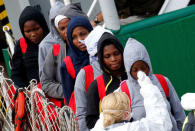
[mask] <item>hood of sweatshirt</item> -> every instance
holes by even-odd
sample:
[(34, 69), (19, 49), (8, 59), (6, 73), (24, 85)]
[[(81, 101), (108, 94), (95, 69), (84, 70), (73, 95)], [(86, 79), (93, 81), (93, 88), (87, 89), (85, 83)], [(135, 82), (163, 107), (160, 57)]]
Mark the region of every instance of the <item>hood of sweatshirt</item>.
[[(47, 37), (47, 42), (53, 44), (54, 40), (52, 39), (54, 39), (60, 43), (60, 44), (64, 43), (62, 39), (55, 26), (54, 21), (55, 17), (58, 15), (63, 15), (71, 19), (72, 17), (77, 16), (83, 16), (87, 17), (83, 11), (82, 11), (80, 3), (73, 3), (66, 6), (62, 2), (58, 1), (52, 6), (52, 8), (50, 10), (49, 20), (50, 32), (49, 37)], [(53, 38), (50, 38), (51, 37)]]
[[(106, 43), (110, 43), (114, 44), (115, 47), (123, 54), (124, 49), (122, 45), (118, 39), (113, 35), (107, 32), (105, 32), (101, 37), (99, 41), (98, 42), (97, 51), (98, 49), (98, 60), (100, 64), (100, 66), (102, 70), (104, 73), (109, 73), (110, 75), (109, 70), (110, 69), (107, 69), (103, 61), (103, 51), (104, 47), (108, 44)], [(124, 65), (120, 66), (123, 68), (124, 68)]]
[(87, 51), (81, 51), (75, 46), (74, 46), (72, 38), (72, 34), (74, 29), (79, 26), (81, 26), (85, 28), (90, 32), (94, 29), (93, 28), (89, 21), (86, 17), (80, 16), (76, 16), (72, 18), (68, 25), (67, 29), (67, 33), (69, 44), (70, 50), (68, 54), (71, 58), (75, 66), (76, 74), (80, 71), (80, 69), (89, 64), (89, 56)]
[(19, 24), (21, 32), (27, 43), (32, 43), (29, 39), (25, 37), (24, 32), (24, 26), (25, 22), (29, 20), (33, 20), (39, 23), (41, 27), (42, 27), (44, 32), (43, 33), (43, 38), (47, 35), (49, 31), (48, 28), (46, 21), (42, 13), (36, 8), (31, 6), (26, 6), (28, 7), (25, 7), (21, 14), (19, 18)]
[(130, 84), (134, 84), (138, 85), (137, 79), (136, 81), (132, 76), (131, 77), (130, 71), (133, 64), (137, 61), (141, 60), (145, 62), (149, 67), (149, 75), (148, 75), (152, 81), (153, 77), (152, 73), (153, 74), (152, 70), (152, 66), (151, 64), (149, 55), (146, 49), (143, 44), (142, 44), (138, 41), (132, 38), (129, 38), (126, 44), (124, 51), (124, 60), (125, 68), (127, 72), (128, 78)]

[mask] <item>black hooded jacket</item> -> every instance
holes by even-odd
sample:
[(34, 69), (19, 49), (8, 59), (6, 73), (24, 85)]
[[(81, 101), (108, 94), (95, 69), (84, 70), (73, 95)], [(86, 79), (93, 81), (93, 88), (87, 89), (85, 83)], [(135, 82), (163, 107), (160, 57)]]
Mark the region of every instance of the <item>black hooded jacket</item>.
[(31, 6), (27, 6), (22, 12), (19, 19), (19, 24), (21, 32), (27, 44), (27, 49), (25, 54), (24, 55), (21, 51), (20, 44), (20, 40), (17, 41), (15, 46), (14, 53), (11, 63), (12, 67), (11, 78), (13, 81), (15, 86), (18, 87), (25, 87), (29, 85), (29, 81), (33, 79), (36, 79), (39, 83), (38, 66), (38, 45), (40, 44), (35, 44), (25, 37), (24, 32), (24, 25), (26, 21), (30, 20), (34, 20), (40, 24), (40, 25), (43, 29), (43, 38), (47, 35), (49, 31), (44, 17), (41, 12), (37, 9)]
[[(103, 71), (103, 77), (105, 85), (105, 86), (108, 85), (108, 87), (106, 91), (106, 95), (107, 95), (113, 92), (118, 88), (120, 84), (123, 80), (127, 79), (127, 75), (123, 64), (121, 67), (124, 72), (122, 73), (120, 78), (118, 78), (114, 76), (110, 73), (108, 67), (107, 69), (103, 61), (103, 51), (104, 47), (110, 43), (114, 44), (114, 45), (123, 55), (123, 47), (119, 40), (114, 36), (109, 33), (104, 33), (98, 42), (98, 60), (100, 64), (100, 66)], [(87, 110), (87, 115), (86, 119), (87, 127), (90, 129), (94, 127), (96, 122), (99, 118), (99, 104), (100, 100), (98, 90), (97, 80), (95, 80), (90, 84), (89, 88), (88, 93), (87, 99), (88, 97)]]

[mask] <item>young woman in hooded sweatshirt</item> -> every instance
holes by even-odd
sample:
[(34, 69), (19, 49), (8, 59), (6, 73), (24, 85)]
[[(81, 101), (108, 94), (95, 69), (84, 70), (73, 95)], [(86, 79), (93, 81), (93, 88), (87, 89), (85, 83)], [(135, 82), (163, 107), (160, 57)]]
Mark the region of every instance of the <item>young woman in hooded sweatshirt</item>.
[(92, 26), (87, 18), (82, 16), (76, 16), (72, 18), (68, 25), (67, 29), (67, 33), (69, 44), (70, 51), (64, 59), (62, 63), (60, 68), (60, 72), (63, 90), (64, 95), (67, 106), (68, 105), (72, 108), (75, 113), (76, 109), (75, 102), (74, 93), (74, 86), (76, 77), (81, 68), (82, 68), (87, 65), (89, 65), (89, 56), (87, 50), (86, 45), (81, 42), (83, 40), (87, 37), (89, 33), (93, 30)]
[(15, 86), (18, 87), (27, 87), (32, 79), (36, 79), (39, 83), (39, 79), (38, 58), (38, 50), (39, 44), (43, 38), (47, 35), (49, 31), (44, 17), (41, 12), (37, 9), (31, 6), (26, 6), (28, 7), (25, 7), (21, 14), (19, 18), (19, 24), (21, 32), (24, 38), (20, 38), (17, 42), (15, 46), (14, 54), (11, 62), (12, 64), (11, 78), (13, 81)]
[[(172, 123), (173, 126), (172, 131), (181, 131), (184, 119), (185, 119), (185, 114), (180, 102), (180, 101), (174, 88), (168, 78), (163, 76), (165, 84), (168, 86), (168, 94), (166, 89), (162, 86), (159, 79), (158, 80), (158, 76), (154, 75), (152, 71), (152, 66), (150, 60), (150, 58), (146, 49), (141, 43), (134, 39), (130, 38), (127, 42), (124, 52), (124, 60), (126, 71), (127, 71), (128, 79), (126, 82), (129, 90), (131, 103), (131, 110), (133, 114), (132, 118), (133, 118), (134, 122), (135, 120), (139, 120), (142, 118), (146, 116), (145, 108), (144, 107), (143, 98), (140, 93), (140, 86), (137, 81), (137, 72), (141, 70), (142, 71), (149, 77), (153, 84), (159, 88), (162, 94), (167, 105), (167, 106)], [(162, 83), (162, 78), (161, 81)]]
[[(66, 31), (67, 33), (67, 26), (71, 18), (75, 16), (75, 15), (79, 15), (81, 16), (85, 14), (80, 10), (73, 4), (69, 4), (71, 5), (66, 6), (63, 8), (57, 10), (62, 10), (51, 18), (51, 28), (52, 26), (51, 34), (51, 38), (44, 41), (42, 44), (46, 43), (40, 47), (40, 51), (44, 54), (47, 54), (47, 56), (43, 55), (40, 54), (40, 60), (46, 60), (41, 64), (43, 64), (42, 71), (38, 73), (40, 73), (40, 77), (42, 88), (47, 97), (54, 98), (55, 98), (56, 101), (61, 101), (59, 105), (59, 106), (63, 106), (64, 104), (64, 98), (62, 84), (60, 76), (60, 67), (63, 61), (64, 57), (68, 55), (69, 50), (70, 50), (68, 45)], [(55, 42), (56, 40), (56, 43), (52, 43), (53, 41)], [(48, 52), (44, 50), (48, 50), (49, 48)]]
[[(67, 25), (70, 19), (75, 16), (85, 16), (87, 17), (85, 13), (83, 12), (81, 8), (80, 3), (73, 3), (66, 6), (62, 2), (58, 1), (51, 7), (49, 15), (49, 17), (50, 32), (49, 33), (41, 42), (39, 46), (39, 77), (41, 78), (43, 66), (44, 66), (45, 60), (47, 55), (50, 50), (50, 49), (53, 45), (54, 44), (59, 44), (63, 46), (64, 45), (68, 42), (67, 41), (63, 39), (64, 34), (63, 33), (65, 30), (66, 32)], [(59, 16), (57, 15), (62, 15), (67, 17), (68, 21), (67, 19), (66, 22), (64, 22), (62, 27), (61, 30), (57, 30), (57, 29), (54, 23), (56, 16)]]
[(126, 74), (125, 69), (123, 62), (123, 47), (122, 45), (116, 37), (111, 34), (106, 32), (102, 36), (98, 42), (98, 60), (101, 68), (103, 72), (103, 75), (101, 75), (94, 80), (90, 85), (88, 90), (88, 94), (87, 99), (88, 99), (87, 104), (87, 116), (86, 118), (87, 126), (89, 129), (93, 128), (96, 122), (99, 118), (99, 113), (101, 112), (100, 108), (101, 108), (99, 104), (103, 98), (105, 96), (117, 89), (122, 81), (128, 78)]

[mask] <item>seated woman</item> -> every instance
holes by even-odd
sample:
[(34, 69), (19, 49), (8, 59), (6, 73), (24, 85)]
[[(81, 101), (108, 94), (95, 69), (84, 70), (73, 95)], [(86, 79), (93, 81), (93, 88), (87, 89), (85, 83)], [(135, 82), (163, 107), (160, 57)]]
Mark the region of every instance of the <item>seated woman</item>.
[(93, 128), (95, 124), (99, 117), (99, 113), (101, 112), (100, 107), (101, 107), (99, 103), (102, 101), (103, 97), (113, 92), (118, 88), (120, 84), (123, 80), (127, 79), (127, 74), (126, 76), (125, 68), (123, 62), (123, 47), (119, 40), (113, 35), (107, 32), (103, 34), (98, 42), (98, 55), (98, 60), (101, 68), (103, 72), (103, 75), (98, 76), (90, 85), (88, 90), (87, 103), (87, 115), (86, 120), (87, 126), (89, 129)]
[(146, 110), (146, 117), (139, 120), (133, 122), (129, 122), (130, 119), (132, 115), (130, 107), (130, 102), (129, 98), (125, 93), (121, 92), (115, 92), (108, 95), (103, 98), (102, 105), (103, 115), (101, 114), (100, 118), (92, 130), (93, 131), (125, 131), (171, 131), (172, 127), (171, 120), (163, 97), (159, 89), (154, 85), (152, 83), (149, 78), (144, 73), (140, 71), (139, 74), (140, 78), (139, 76), (138, 83), (139, 83), (141, 87), (140, 92), (143, 97), (144, 101), (144, 106)]

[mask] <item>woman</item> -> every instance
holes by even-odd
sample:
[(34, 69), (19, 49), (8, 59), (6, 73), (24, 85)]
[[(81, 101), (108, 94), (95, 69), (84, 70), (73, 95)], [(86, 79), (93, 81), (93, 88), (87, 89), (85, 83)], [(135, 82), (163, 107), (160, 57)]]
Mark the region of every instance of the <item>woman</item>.
[(65, 58), (60, 68), (60, 72), (61, 76), (63, 91), (66, 102), (66, 104), (73, 108), (74, 113), (76, 110), (74, 96), (74, 89), (75, 79), (80, 69), (87, 65), (89, 65), (89, 56), (86, 47), (86, 45), (81, 42), (81, 41), (85, 39), (92, 30), (93, 29), (89, 21), (86, 17), (80, 16), (76, 16), (72, 18), (68, 25), (67, 30), (67, 35), (69, 43), (70, 52), (69, 53)]
[[(72, 3), (68, 5), (65, 6), (63, 2), (59, 1), (55, 1), (57, 2), (51, 7), (49, 14), (49, 19), (50, 31), (49, 33), (43, 40), (40, 44), (39, 47), (39, 75), (41, 78), (42, 72), (42, 71), (45, 61), (46, 57), (49, 52), (51, 47), (55, 44), (57, 43), (63, 46), (64, 45), (68, 42), (62, 38), (64, 35), (63, 31), (67, 29), (67, 25), (68, 21), (67, 19), (70, 19), (75, 16), (85, 16), (87, 17), (85, 13), (83, 12), (81, 8), (80, 3)], [(62, 15), (67, 17), (66, 21), (61, 29), (64, 29), (62, 30), (58, 30), (54, 23), (55, 17), (59, 15)]]
[(33, 79), (36, 79), (39, 83), (39, 79), (38, 58), (38, 50), (39, 44), (42, 40), (48, 33), (49, 31), (44, 17), (40, 11), (31, 6), (27, 6), (22, 12), (19, 19), (19, 24), (21, 32), (23, 36), (16, 44), (14, 54), (12, 60), (12, 70), (11, 77), (16, 87), (26, 87), (29, 85), (29, 81)]
[(87, 116), (86, 118), (87, 126), (89, 129), (93, 128), (95, 124), (99, 117), (99, 113), (101, 112), (99, 104), (102, 100), (104, 96), (108, 95), (110, 93), (114, 92), (119, 86), (121, 82), (127, 78), (123, 62), (123, 47), (122, 45), (116, 37), (111, 34), (107, 32), (103, 34), (98, 42), (98, 60), (101, 68), (103, 72), (103, 74), (98, 77), (91, 83), (89, 87), (87, 99), (88, 99), (87, 106)]
[(49, 34), (53, 35), (51, 37), (41, 43), (43, 44), (40, 48), (40, 53), (47, 54), (47, 56), (45, 55), (40, 56), (41, 60), (45, 62), (40, 63), (38, 63), (42, 65), (42, 70), (40, 73), (40, 77), (42, 88), (44, 92), (48, 97), (57, 99), (59, 99), (54, 101), (61, 101), (59, 105), (60, 107), (64, 105), (64, 98), (62, 84), (60, 74), (60, 67), (63, 61), (64, 57), (66, 57), (67, 56), (70, 49), (68, 45), (67, 36), (66, 31), (67, 33), (67, 28), (68, 24), (72, 18), (76, 15), (84, 15), (81, 10), (80, 10), (74, 6), (76, 6), (75, 4), (71, 4), (69, 5), (64, 7), (60, 9), (56, 8), (60, 6), (58, 6), (52, 10), (56, 9), (51, 16), (50, 23), (51, 21), (51, 33)]
[[(177, 131), (182, 129), (183, 122), (185, 118), (185, 114), (180, 102), (180, 101), (174, 88), (168, 78), (165, 77), (161, 75), (161, 80), (160, 80), (158, 75), (153, 74), (152, 67), (149, 55), (145, 47), (141, 43), (134, 39), (130, 38), (127, 42), (124, 53), (124, 61), (126, 70), (128, 74), (128, 79), (126, 82), (130, 93), (131, 101), (131, 108), (134, 115), (133, 116), (133, 120), (139, 120), (144, 117), (146, 116), (145, 108), (144, 107), (143, 98), (140, 93), (140, 86), (137, 81), (138, 77), (137, 76), (137, 72), (139, 71), (143, 71), (149, 77), (153, 84), (159, 88), (165, 100), (173, 126), (172, 131)], [(164, 87), (166, 86), (167, 88)]]

